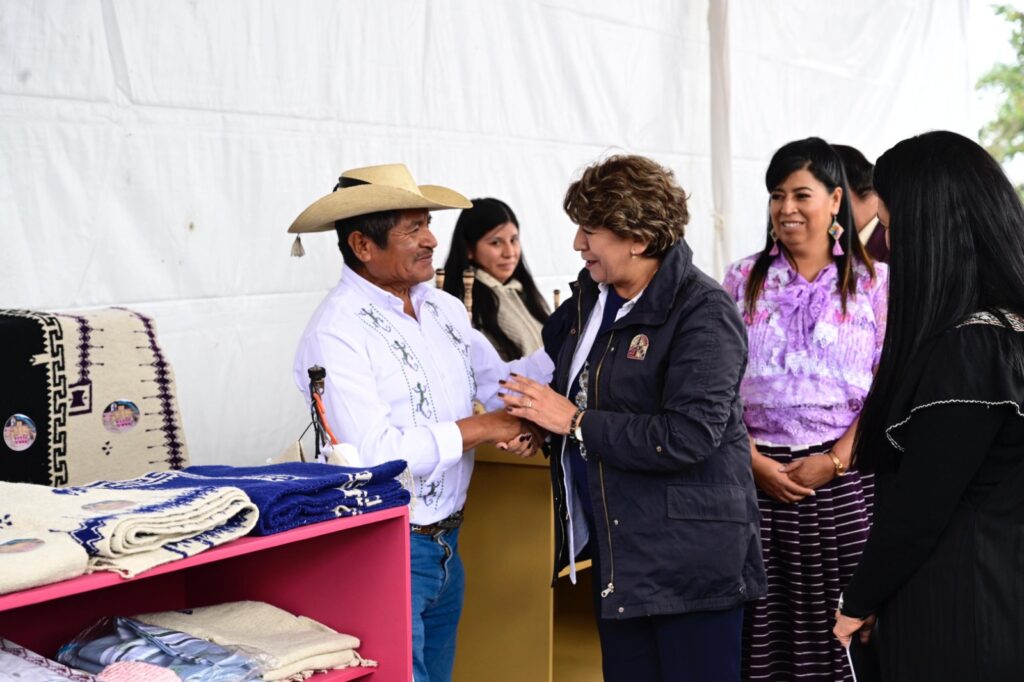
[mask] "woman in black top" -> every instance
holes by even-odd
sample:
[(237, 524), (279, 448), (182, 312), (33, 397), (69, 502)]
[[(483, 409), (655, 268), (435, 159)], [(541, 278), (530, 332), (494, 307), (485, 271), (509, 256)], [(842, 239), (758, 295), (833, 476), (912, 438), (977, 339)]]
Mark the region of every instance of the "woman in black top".
[(875, 186), (881, 199), (879, 217), (891, 230), (889, 322), (876, 380), (862, 413), (855, 455), (857, 466), (877, 472), (874, 524), (859, 565), (843, 595), (834, 633), (845, 646), (856, 635), (866, 640), (875, 619), (882, 674), (885, 680), (944, 680), (997, 682), (1024, 679), (1024, 274), (1024, 208), (998, 164), (977, 144), (957, 134), (939, 131), (903, 141), (880, 157), (875, 170)]

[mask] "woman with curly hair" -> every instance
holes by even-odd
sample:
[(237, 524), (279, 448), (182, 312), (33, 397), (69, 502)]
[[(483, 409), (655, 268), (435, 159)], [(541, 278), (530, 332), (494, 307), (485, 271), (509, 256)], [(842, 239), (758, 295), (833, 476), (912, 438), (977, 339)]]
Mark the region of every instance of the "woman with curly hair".
[(565, 194), (564, 209), (578, 227), (573, 244), (585, 263), (570, 297), (552, 316), (544, 327), (545, 347), (556, 364), (553, 388), (516, 376), (506, 382), (506, 405), (512, 414), (532, 421), (554, 435), (551, 452), (556, 538), (555, 573), (588, 554), (593, 559), (592, 582), (605, 681), (739, 681), (743, 604), (764, 594), (765, 584), (758, 533), (758, 511), (738, 388), (746, 358), (746, 337), (739, 311), (721, 287), (692, 263), (692, 251), (682, 237), (688, 220), (687, 198), (669, 170), (641, 156), (614, 156), (587, 168)]

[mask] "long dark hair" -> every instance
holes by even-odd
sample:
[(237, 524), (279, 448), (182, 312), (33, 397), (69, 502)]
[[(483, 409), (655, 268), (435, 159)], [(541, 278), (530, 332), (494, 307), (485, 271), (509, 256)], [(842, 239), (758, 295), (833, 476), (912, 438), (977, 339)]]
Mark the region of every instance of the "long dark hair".
[[(844, 255), (833, 256), (838, 270), (837, 289), (841, 298), (842, 311), (846, 312), (847, 297), (856, 295), (857, 279), (853, 271), (854, 262), (850, 254), (865, 265), (874, 278), (874, 269), (857, 234), (849, 198), (849, 189), (841, 158), (831, 146), (821, 138), (812, 137), (788, 143), (776, 151), (771, 160), (765, 176), (766, 188), (770, 194), (792, 173), (799, 170), (807, 170), (832, 193), (838, 187), (843, 189), (837, 220), (844, 229), (839, 241)], [(770, 265), (774, 258), (770, 253), (775, 241), (771, 238), (772, 224), (770, 214), (768, 219), (764, 246), (753, 267), (745, 288), (745, 310), (748, 316), (752, 317)], [(785, 251), (785, 246), (779, 241), (779, 249)], [(829, 236), (830, 245), (835, 241)]]
[[(473, 207), (462, 211), (456, 223), (445, 267), (444, 290), (461, 300), (464, 296), (463, 271), (471, 265), (468, 253), (484, 235), (500, 225), (511, 222), (519, 229), (519, 223), (512, 209), (506, 203), (494, 198), (479, 198), (472, 201)], [(472, 325), (487, 334), (502, 357), (508, 359), (520, 358), (525, 353), (499, 326), (497, 321), (498, 299), (491, 289), (476, 279), (473, 286)], [(545, 322), (549, 315), (543, 299), (525, 262), (525, 256), (521, 251), (519, 261), (511, 276), (521, 283), (524, 303), (532, 316), (540, 322)]]
[(1024, 207), (998, 163), (976, 143), (954, 132), (934, 131), (902, 141), (882, 155), (874, 169), (874, 186), (889, 213), (891, 250), (887, 328), (879, 367), (861, 415), (853, 457), (861, 469), (873, 470), (886, 445), (885, 430), (889, 425), (890, 402), (909, 364), (929, 340), (978, 311), (989, 311), (1001, 317), (1000, 309), (1024, 314)]

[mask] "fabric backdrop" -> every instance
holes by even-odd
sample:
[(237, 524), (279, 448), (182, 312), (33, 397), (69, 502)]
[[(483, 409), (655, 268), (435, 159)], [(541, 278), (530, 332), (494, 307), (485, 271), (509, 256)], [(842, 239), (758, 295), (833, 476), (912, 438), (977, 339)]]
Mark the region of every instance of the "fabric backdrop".
[[(763, 239), (766, 199), (761, 177), (771, 151), (790, 139), (813, 134), (859, 146), (872, 158), (902, 137), (939, 126), (969, 133), (965, 0), (866, 0), (852, 4), (806, 0), (675, 0), (460, 0), (4, 0), (0, 13), (0, 307), (60, 311), (119, 304), (151, 315), (177, 376), (181, 409), (193, 463), (257, 464), (277, 454), (304, 428), (307, 412), (289, 377), (294, 348), (308, 315), (338, 276), (341, 262), (331, 233), (307, 236), (305, 259), (289, 259), (288, 224), (308, 203), (331, 189), (343, 168), (403, 161), (421, 183), (449, 185), (471, 197), (497, 196), (518, 212), (526, 257), (544, 292), (566, 287), (581, 263), (571, 248), (573, 228), (560, 208), (564, 189), (586, 164), (619, 150), (650, 155), (674, 170), (691, 197), (690, 239), (699, 264), (719, 276), (725, 263), (752, 251)], [(436, 213), (437, 265), (442, 265), (457, 212)], [(716, 238), (714, 214), (723, 216)]]

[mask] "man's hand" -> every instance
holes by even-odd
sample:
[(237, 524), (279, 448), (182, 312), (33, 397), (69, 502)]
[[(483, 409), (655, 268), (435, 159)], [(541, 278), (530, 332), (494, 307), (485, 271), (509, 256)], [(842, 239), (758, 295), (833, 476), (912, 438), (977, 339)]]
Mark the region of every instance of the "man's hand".
[[(517, 441), (520, 435), (528, 433), (528, 429), (523, 421), (502, 409), (475, 415), (461, 419), (456, 422), (463, 437), (463, 452), (483, 443), (505, 444), (505, 448), (518, 453), (526, 448), (527, 440)], [(514, 446), (514, 451), (508, 446)]]

